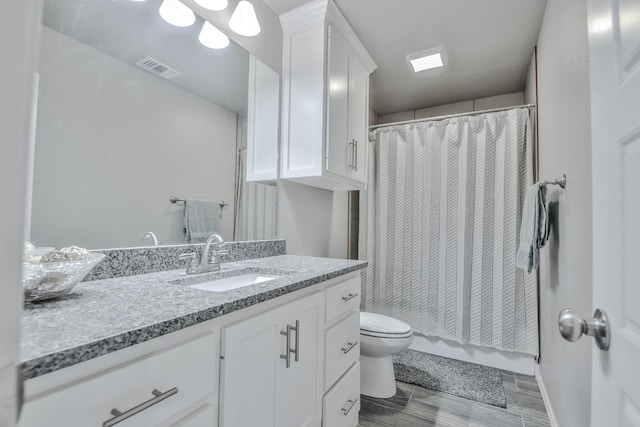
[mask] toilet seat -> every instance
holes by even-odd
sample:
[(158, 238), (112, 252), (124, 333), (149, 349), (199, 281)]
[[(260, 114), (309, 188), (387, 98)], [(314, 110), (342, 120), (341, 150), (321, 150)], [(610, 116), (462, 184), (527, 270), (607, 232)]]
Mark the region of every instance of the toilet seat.
[(412, 331), (409, 325), (397, 319), (375, 313), (361, 312), (360, 315), (360, 334), (365, 336), (388, 339), (404, 339), (412, 336)]

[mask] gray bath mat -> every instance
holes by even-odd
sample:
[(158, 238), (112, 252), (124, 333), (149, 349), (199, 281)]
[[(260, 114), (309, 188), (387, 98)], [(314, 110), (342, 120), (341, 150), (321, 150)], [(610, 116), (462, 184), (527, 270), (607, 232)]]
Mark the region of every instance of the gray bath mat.
[(450, 394), (489, 405), (505, 408), (507, 403), (500, 371), (496, 369), (480, 365), (432, 355), (412, 350), (406, 350), (393, 357), (396, 380), (403, 382), (413, 384), (433, 390)]

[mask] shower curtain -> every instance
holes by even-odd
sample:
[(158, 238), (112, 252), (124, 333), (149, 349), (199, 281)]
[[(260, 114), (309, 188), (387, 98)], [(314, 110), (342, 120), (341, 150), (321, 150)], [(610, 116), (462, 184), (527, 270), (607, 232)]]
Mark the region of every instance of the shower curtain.
[(469, 344), (538, 355), (537, 276), (516, 268), (515, 261), (525, 189), (533, 182), (533, 152), (529, 111), (524, 107), (506, 111), (378, 128), (370, 134), (368, 166), (368, 187), (361, 194), (360, 258), (370, 262), (363, 274), (362, 309), (396, 317), (410, 324), (416, 332)]
[(246, 182), (246, 148), (238, 151), (236, 182), (235, 209), (234, 240), (267, 240), (276, 238), (277, 187), (274, 185)]

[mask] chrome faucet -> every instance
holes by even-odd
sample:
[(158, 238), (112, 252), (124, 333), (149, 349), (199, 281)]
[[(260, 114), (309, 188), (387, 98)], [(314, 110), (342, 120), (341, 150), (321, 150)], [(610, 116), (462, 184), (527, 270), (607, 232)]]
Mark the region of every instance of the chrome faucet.
[(150, 239), (153, 241), (153, 245), (156, 246), (160, 245), (159, 244), (159, 242), (156, 236), (152, 231), (147, 231), (143, 237), (144, 242), (145, 241)]
[(229, 254), (229, 250), (222, 250), (214, 249), (212, 252), (212, 245), (221, 246), (224, 242), (223, 238), (217, 234), (212, 234), (207, 240), (202, 250), (200, 261), (197, 260), (197, 253), (194, 252), (182, 254), (178, 257), (181, 259), (190, 259), (186, 272), (188, 274), (196, 274), (221, 270), (221, 264), (218, 256)]

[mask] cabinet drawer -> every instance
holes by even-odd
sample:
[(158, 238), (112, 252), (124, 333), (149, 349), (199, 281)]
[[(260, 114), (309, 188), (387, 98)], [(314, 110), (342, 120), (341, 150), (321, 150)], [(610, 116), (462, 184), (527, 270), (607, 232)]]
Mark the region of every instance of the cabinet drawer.
[(359, 276), (347, 280), (326, 290), (326, 322), (331, 323), (352, 310), (359, 309), (360, 305), (361, 280)]
[[(179, 416), (182, 411), (191, 411), (201, 402), (207, 399), (215, 404), (218, 384), (219, 341), (217, 335), (211, 334), (187, 342), (167, 350), (110, 370), (36, 398), (25, 405), (21, 426), (25, 427), (50, 425), (71, 427), (102, 426), (104, 422), (113, 418), (112, 409), (117, 408), (120, 412), (125, 413), (133, 408), (141, 409), (137, 413), (118, 423), (116, 427), (141, 427), (162, 425), (170, 419)], [(145, 410), (139, 407), (144, 401), (149, 403)], [(215, 425), (218, 417), (214, 417), (210, 425)]]
[(217, 421), (217, 414), (214, 405), (206, 405), (186, 417), (171, 427), (212, 427), (216, 425)]
[(323, 399), (323, 427), (355, 427), (358, 423), (358, 416), (360, 409), (360, 365), (358, 361), (349, 371)]
[(325, 363), (325, 391), (332, 387), (335, 382), (359, 359), (360, 352), (359, 339), (360, 341), (359, 312), (356, 311), (326, 332)]

